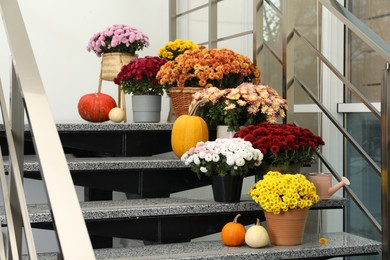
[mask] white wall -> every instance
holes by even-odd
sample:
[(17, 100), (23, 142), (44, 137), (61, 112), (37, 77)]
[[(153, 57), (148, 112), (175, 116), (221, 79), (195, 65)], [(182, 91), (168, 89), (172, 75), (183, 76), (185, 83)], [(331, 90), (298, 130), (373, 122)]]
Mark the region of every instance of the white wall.
[[(148, 55), (157, 55), (158, 49), (168, 42), (168, 1), (145, 0), (141, 1), (133, 0), (117, 0), (113, 1), (95, 0), (69, 0), (65, 1), (41, 0), (37, 1), (19, 0), (20, 6), (41, 75), (52, 110), (53, 116), (56, 121), (67, 121), (82, 120), (77, 111), (77, 105), (80, 97), (85, 94), (97, 91), (100, 68), (100, 59), (92, 52), (86, 52), (86, 46), (90, 37), (95, 33), (103, 30), (113, 24), (126, 24), (142, 31), (150, 37), (150, 46), (142, 51), (138, 52), (140, 57)], [(3, 26), (1, 24), (0, 29), (0, 74), (5, 91), (9, 91), (9, 58), (10, 54)], [(117, 86), (110, 82), (104, 81), (102, 92), (109, 94), (117, 100)], [(164, 97), (162, 119), (166, 120), (168, 99)], [(131, 107), (131, 98), (127, 95), (126, 102), (127, 106)], [(128, 113), (128, 120), (131, 121), (131, 113)]]
[[(93, 34), (113, 24), (126, 24), (142, 31), (150, 37), (150, 46), (139, 52), (139, 56), (156, 55), (160, 47), (166, 44), (168, 40), (168, 1), (139, 0), (117, 0), (113, 1), (93, 0), (69, 0), (65, 1), (51, 0), (41, 0), (37, 1), (19, 0), (19, 3), (49, 101), (55, 121), (83, 121), (77, 111), (78, 100), (82, 95), (97, 91), (100, 68), (100, 59), (93, 53), (85, 51), (89, 39)], [(0, 75), (7, 102), (9, 98), (9, 89), (10, 53), (3, 22), (0, 20)], [(34, 235), (38, 252), (49, 252), (58, 250), (54, 231), (34, 230)], [(47, 203), (44, 188), (40, 181), (25, 179), (27, 203)], [(117, 99), (117, 86), (112, 83), (105, 81), (101, 90)], [(167, 118), (168, 99), (163, 97), (162, 121)], [(128, 108), (132, 103), (128, 95), (126, 101)], [(131, 121), (131, 113), (128, 113), (128, 120)]]

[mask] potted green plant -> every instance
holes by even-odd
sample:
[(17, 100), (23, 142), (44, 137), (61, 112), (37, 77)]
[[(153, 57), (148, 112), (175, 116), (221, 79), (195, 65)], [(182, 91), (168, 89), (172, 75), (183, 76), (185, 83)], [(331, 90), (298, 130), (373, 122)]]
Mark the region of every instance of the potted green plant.
[(240, 127), (258, 124), (262, 122), (269, 122), (273, 123), (284, 118), (288, 109), (287, 100), (282, 98), (275, 89), (266, 85), (257, 85), (245, 82), (234, 88), (220, 89), (213, 87), (205, 89), (194, 94), (192, 104), (203, 100), (208, 101), (198, 108), (197, 115), (203, 118), (207, 123), (209, 127), (217, 127), (217, 133), (219, 133), (219, 129), (223, 126), (234, 134)]
[(132, 94), (133, 121), (138, 123), (143, 122), (152, 123), (160, 121), (161, 103), (161, 97), (164, 91), (162, 86), (156, 78), (156, 75), (162, 65), (165, 64), (166, 60), (155, 56), (147, 56), (143, 58), (138, 58), (131, 60), (129, 64), (124, 65), (114, 80), (114, 83), (120, 85), (125, 94)]
[(182, 155), (181, 159), (185, 164), (190, 166), (192, 171), (196, 173), (199, 178), (203, 176), (210, 177), (213, 190), (214, 200), (222, 202), (237, 202), (240, 200), (243, 178), (248, 175), (251, 169), (261, 164), (263, 156), (260, 150), (253, 148), (250, 142), (245, 141), (240, 138), (231, 138), (227, 139), (217, 139), (214, 141), (198, 142), (196, 146), (190, 149)]

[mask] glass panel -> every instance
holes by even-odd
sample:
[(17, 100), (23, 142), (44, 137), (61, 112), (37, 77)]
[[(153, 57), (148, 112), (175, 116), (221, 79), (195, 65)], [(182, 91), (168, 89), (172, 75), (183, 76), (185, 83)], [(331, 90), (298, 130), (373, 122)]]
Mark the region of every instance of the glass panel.
[[(380, 102), (381, 96), (381, 83), (383, 75), (383, 70), (385, 66), (385, 61), (366, 44), (362, 41), (353, 33), (349, 32), (350, 62), (351, 63), (350, 78), (352, 83), (369, 101), (374, 102)], [(346, 96), (346, 102), (360, 102), (358, 98), (349, 91), (347, 91)]]
[[(382, 78), (382, 72), (385, 66), (384, 60), (370, 48), (360, 40), (356, 35), (349, 33), (349, 59), (351, 63), (350, 77), (352, 82), (370, 101), (375, 102), (380, 101), (380, 86)], [(351, 12), (355, 15), (387, 42), (390, 42), (390, 31), (387, 29), (390, 22), (390, 1), (349, 1), (349, 7)], [(355, 102), (358, 100), (349, 93), (347, 93), (347, 102)]]
[[(347, 56), (346, 60), (349, 71), (347, 71), (351, 81), (363, 94), (366, 98), (372, 102), (377, 102), (381, 100), (381, 91), (382, 75), (385, 63), (373, 50), (364, 43), (354, 34), (348, 31), (347, 38)], [(351, 182), (351, 187), (359, 198), (380, 224), (381, 221), (381, 211), (380, 178), (377, 174), (351, 145), (347, 142), (346, 149), (346, 173)], [(380, 121), (370, 113), (352, 113), (347, 115), (347, 128), (349, 132), (380, 167), (381, 154), (380, 125)], [(349, 1), (348, 4), (350, 11), (359, 18), (387, 42), (390, 42), (390, 33), (388, 26), (390, 19), (390, 1)], [(347, 231), (377, 240), (381, 240), (381, 235), (369, 222), (359, 209), (353, 202), (349, 202), (347, 207), (346, 222)], [(346, 91), (345, 102), (359, 102), (357, 98), (348, 91)], [(366, 256), (363, 258), (354, 257), (353, 259), (381, 259), (381, 256)]]
[(253, 26), (253, 13), (252, 8), (253, 4), (253, 0), (249, 0), (241, 1), (239, 5), (238, 5), (236, 0), (225, 0), (218, 3), (218, 38), (220, 38), (252, 30)]
[(182, 16), (178, 17), (177, 22), (178, 27), (177, 28), (177, 38), (187, 39), (191, 40), (195, 43), (200, 43), (208, 41), (208, 8), (203, 8), (187, 15)]
[[(379, 223), (381, 222), (381, 210), (380, 177), (352, 146), (348, 142), (347, 147), (347, 159), (346, 163), (347, 171), (347, 176), (351, 183), (350, 187)], [(381, 154), (380, 151), (381, 143), (380, 136), (380, 122), (370, 113), (351, 113), (347, 115), (348, 125), (348, 131), (376, 163), (380, 165)], [(358, 235), (377, 240), (381, 240), (381, 235), (371, 224), (353, 201), (349, 201), (346, 210), (346, 215), (347, 231)], [(368, 256), (360, 259), (381, 259), (380, 256)]]
[(231, 39), (218, 42), (218, 48), (227, 48), (232, 50), (240, 54), (245, 55), (251, 60), (252, 60), (253, 54), (253, 48), (252, 50), (253, 42), (253, 37), (251, 33), (250, 35), (246, 35), (241, 37)]
[[(314, 94), (319, 99), (319, 90), (320, 92), (318, 81), (319, 62), (317, 58), (299, 38), (295, 37), (293, 44), (294, 61), (293, 65), (293, 69), (288, 68), (288, 71), (293, 71), (293, 74), (288, 77), (295, 76), (307, 86)], [(288, 9), (293, 8), (293, 23), (295, 28), (309, 41), (318, 49), (319, 36), (318, 31), (321, 30), (320, 26), (317, 22), (318, 5), (317, 1), (303, 0), (299, 0), (289, 3)], [(295, 84), (288, 90), (287, 97), (289, 104), (315, 104), (312, 100), (298, 84)], [(288, 121), (291, 122), (296, 121), (300, 125), (313, 123), (315, 128), (307, 127), (313, 130), (317, 128), (319, 120), (318, 115), (313, 118), (308, 114), (295, 114), (291, 105), (290, 106), (290, 111), (288, 115)]]
[(281, 19), (274, 10), (274, 9), (269, 6), (268, 4), (264, 3), (263, 29), (263, 36), (264, 40), (271, 48), (275, 50), (277, 54), (281, 57), (282, 53), (281, 34), (281, 30), (280, 26), (281, 22)]
[(181, 1), (176, 1), (176, 8), (178, 13), (184, 12), (190, 9), (192, 9), (208, 3), (208, 0), (179, 0)]

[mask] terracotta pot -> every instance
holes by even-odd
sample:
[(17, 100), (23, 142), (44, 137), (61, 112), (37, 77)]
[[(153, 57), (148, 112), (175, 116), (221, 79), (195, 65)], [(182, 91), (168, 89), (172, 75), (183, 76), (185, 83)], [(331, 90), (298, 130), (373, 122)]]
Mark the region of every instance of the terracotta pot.
[(300, 245), (302, 242), (305, 229), (306, 222), (308, 214), (308, 208), (303, 209), (290, 209), (286, 212), (282, 212), (279, 214), (275, 214), (267, 212), (264, 212), (268, 229), (268, 231), (271, 243), (275, 245), (291, 246), (296, 245)]

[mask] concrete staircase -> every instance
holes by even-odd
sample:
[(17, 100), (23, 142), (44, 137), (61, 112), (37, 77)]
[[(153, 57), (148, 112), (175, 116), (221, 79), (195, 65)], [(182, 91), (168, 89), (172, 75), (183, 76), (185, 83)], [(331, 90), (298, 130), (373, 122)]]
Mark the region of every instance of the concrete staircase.
[[(219, 203), (209, 199), (170, 197), (172, 193), (209, 185), (209, 179), (200, 180), (171, 152), (170, 139), (171, 124), (64, 123), (57, 126), (68, 160), (69, 167), (75, 184), (85, 187), (86, 201), (80, 203), (96, 254), (97, 259), (255, 259), (286, 259), (327, 258), (337, 256), (376, 254), (382, 250), (380, 242), (345, 233), (320, 234), (316, 233), (306, 235), (304, 242), (301, 246), (288, 247), (272, 246), (260, 249), (252, 249), (246, 246), (232, 248), (224, 246), (219, 240), (195, 243), (192, 239), (219, 232), (225, 223), (230, 222), (237, 213), (241, 213), (240, 222), (246, 225), (253, 224), (256, 218), (264, 219), (262, 211), (247, 195), (243, 195), (240, 203)], [(52, 219), (47, 205), (28, 205), (33, 228), (52, 229)], [(28, 129), (26, 129), (26, 157), (24, 168), (26, 178), (40, 179), (39, 168), (34, 152)], [(326, 209), (340, 209), (346, 205), (346, 198), (335, 198), (317, 203), (311, 210)], [(120, 248), (112, 248), (112, 237), (130, 238), (144, 241), (144, 246)], [(112, 191), (126, 192), (128, 200), (112, 200)], [(57, 253), (40, 254), (40, 259), (57, 259)], [(0, 220), (2, 225), (6, 225), (5, 213), (0, 209)], [(320, 237), (328, 238), (328, 245), (320, 245), (318, 241)], [(210, 131), (210, 139), (215, 138), (215, 132)]]

